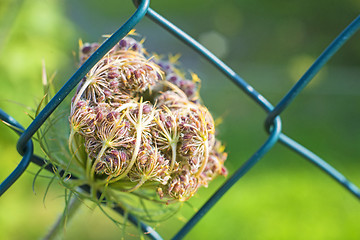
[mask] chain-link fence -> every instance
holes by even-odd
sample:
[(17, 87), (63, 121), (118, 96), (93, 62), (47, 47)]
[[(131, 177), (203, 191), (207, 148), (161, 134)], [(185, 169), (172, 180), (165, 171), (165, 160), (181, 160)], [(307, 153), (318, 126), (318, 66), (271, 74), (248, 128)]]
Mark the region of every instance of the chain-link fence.
[[(132, 30), (135, 26), (145, 15), (160, 26), (176, 37), (202, 56), (212, 64), (264, 110), (267, 114), (265, 121), (265, 129), (269, 132), (269, 137), (247, 161), (238, 169), (227, 180), (182, 228), (174, 237), (174, 239), (182, 239), (196, 224), (233, 185), (242, 177), (277, 143), (281, 143), (312, 163), (339, 183), (352, 194), (360, 200), (360, 189), (348, 180), (336, 169), (315, 154), (304, 147), (282, 132), (280, 115), (292, 102), (301, 92), (312, 79), (328, 61), (360, 27), (360, 17), (356, 18), (323, 52), (299, 80), (279, 102), (274, 106), (236, 73), (229, 67), (203, 46), (176, 26), (150, 8), (149, 7), (150, 0), (143, 0), (138, 2), (138, 7), (136, 11), (112, 36), (107, 39), (85, 63), (77, 70), (61, 89), (44, 108), (33, 121), (28, 128), (24, 129), (17, 121), (0, 109), (0, 118), (14, 129), (20, 136), (17, 145), (18, 152), (23, 156), (22, 160), (13, 172), (0, 184), (0, 196), (21, 176), (31, 162), (43, 166), (45, 162), (39, 157), (33, 154), (33, 144), (31, 139), (36, 132), (71, 91), (94, 65), (117, 43)], [(150, 238), (155, 239), (162, 239), (159, 234), (147, 225), (138, 221), (135, 216), (128, 214), (128, 220), (136, 225), (140, 225), (142, 230), (147, 233)], [(119, 207), (113, 209), (123, 216), (125, 211)], [(47, 164), (44, 168), (50, 172), (54, 171), (53, 166)], [(87, 185), (83, 185), (83, 190), (89, 192), (91, 188)], [(71, 176), (73, 179), (77, 176)]]

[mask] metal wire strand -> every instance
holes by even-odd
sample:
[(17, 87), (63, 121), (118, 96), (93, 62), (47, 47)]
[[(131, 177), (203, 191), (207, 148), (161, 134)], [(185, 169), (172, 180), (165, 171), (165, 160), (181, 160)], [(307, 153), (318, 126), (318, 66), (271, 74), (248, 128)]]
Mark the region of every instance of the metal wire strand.
[(306, 86), (313, 78), (332, 57), (360, 28), (360, 14), (356, 19), (351, 22), (334, 40), (324, 51), (316, 60), (300, 79), (276, 106), (268, 115), (266, 122), (267, 127), (272, 123), (274, 118), (282, 113), (284, 110)]
[[(22, 160), (21, 161), (8, 177), (0, 184), (0, 198), (4, 192), (12, 186), (23, 173), (27, 168), (31, 160), (31, 158), (33, 154), (33, 145), (32, 140), (28, 140), (30, 141), (27, 141)], [(21, 133), (24, 129), (16, 120), (6, 113), (1, 109), (0, 110), (0, 119), (11, 126), (13, 126), (13, 130), (19, 134), (21, 134)]]
[(360, 200), (360, 189), (354, 184), (350, 181), (342, 174), (328, 163), (314, 153), (295, 141), (283, 134), (281, 134), (279, 138), (279, 141), (284, 145), (292, 150), (301, 156), (305, 158), (331, 177), (339, 183), (344, 187), (352, 194), (357, 198)]

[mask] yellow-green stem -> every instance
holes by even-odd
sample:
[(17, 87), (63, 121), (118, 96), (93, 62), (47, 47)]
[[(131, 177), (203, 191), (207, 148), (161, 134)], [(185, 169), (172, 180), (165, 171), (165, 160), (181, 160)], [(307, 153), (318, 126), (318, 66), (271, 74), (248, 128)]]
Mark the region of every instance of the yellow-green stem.
[(199, 169), (198, 168), (198, 172), (194, 175), (197, 177), (201, 176), (200, 175), (203, 171), (207, 164), (209, 155), (208, 142), (207, 138), (204, 143), (204, 159)]
[(141, 124), (139, 123), (137, 128), (137, 134), (135, 146), (132, 158), (129, 164), (124, 172), (117, 177), (111, 180), (111, 182), (114, 182), (119, 180), (126, 176), (131, 169), (132, 167), (135, 163), (140, 147), (141, 142), (142, 128)]
[(87, 79), (87, 81), (85, 81), (85, 82), (82, 86), (78, 93), (77, 94), (77, 95), (73, 103), (73, 105), (76, 105), (77, 103), (80, 99), (86, 89), (90, 84), (92, 81), (92, 79)]
[(172, 157), (170, 167), (170, 171), (172, 171), (176, 162), (176, 154), (177, 142), (173, 142), (171, 145), (172, 153)]
[(74, 131), (74, 128), (71, 128), (71, 130), (69, 138), (69, 149), (71, 154), (72, 152), (73, 156), (80, 166), (83, 166), (84, 164), (81, 158), (81, 156), (79, 156), (79, 145), (76, 140), (75, 133), (76, 135), (76, 131)]
[(147, 180), (148, 178), (145, 176), (143, 176), (137, 185), (129, 189), (125, 189), (120, 191), (127, 192), (132, 192), (136, 190), (142, 186)]
[(69, 223), (72, 218), (79, 209), (81, 205), (81, 201), (75, 196), (73, 196), (70, 201), (64, 213), (59, 217), (57, 221), (43, 239), (44, 240), (53, 240), (61, 238), (62, 234), (64, 231), (67, 223)]
[(96, 159), (92, 165), (89, 175), (90, 175), (90, 179), (93, 180), (94, 180), (95, 170), (97, 163), (99, 163), (101, 158), (108, 147), (107, 143), (105, 142), (104, 142), (101, 149), (98, 154)]
[(133, 165), (134, 165), (140, 148), (142, 134), (143, 128), (142, 121), (142, 103), (140, 102), (139, 106), (138, 121), (135, 127), (137, 133), (135, 146), (131, 161), (130, 162), (125, 171), (117, 177), (111, 180), (110, 183), (117, 181), (121, 179), (126, 176), (131, 169)]

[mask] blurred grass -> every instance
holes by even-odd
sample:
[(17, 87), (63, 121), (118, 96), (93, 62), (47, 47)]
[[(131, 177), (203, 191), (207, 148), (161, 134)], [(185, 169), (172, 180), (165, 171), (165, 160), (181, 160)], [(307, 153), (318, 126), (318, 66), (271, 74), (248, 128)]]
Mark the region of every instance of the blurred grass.
[[(196, 38), (207, 32), (216, 31), (228, 45), (228, 51), (223, 58), (246, 80), (273, 103), (278, 102), (304, 70), (321, 52), (326, 46), (356, 15), (360, 7), (358, 1), (352, 0), (329, 4), (325, 1), (304, 1), (285, 7), (283, 2), (253, 1), (224, 1), (220, 4), (216, 1), (168, 1), (161, 0), (151, 3), (152, 7), (169, 18)], [(276, 145), (250, 172), (235, 185), (189, 234), (185, 239), (360, 239), (359, 224), (360, 208), (359, 201), (328, 177), (310, 164), (281, 145)], [(92, 41), (100, 40), (102, 34), (111, 33), (133, 12), (132, 1), (111, 2), (104, 4), (97, 1), (64, 1), (53, 0), (13, 1), (0, 1), (0, 76), (2, 80), (0, 106), (26, 126), (30, 123), (25, 106), (34, 107), (42, 96), (41, 77), (41, 60), (45, 60), (49, 75), (57, 70), (57, 79), (62, 82), (69, 78), (76, 65), (72, 52), (77, 50), (77, 40)], [(282, 115), (284, 132), (306, 146), (340, 170), (359, 186), (360, 127), (359, 95), (360, 54), (357, 34), (331, 61), (323, 75), (307, 88)], [(216, 117), (224, 117), (224, 122), (218, 128), (220, 137), (226, 144), (229, 155), (227, 165), (231, 173), (251, 156), (268, 137), (263, 129), (265, 113), (229, 81), (190, 50), (147, 20), (143, 20), (136, 29), (147, 38), (146, 48), (164, 54), (181, 52), (184, 66), (199, 74), (203, 80), (202, 95), (205, 103)], [(54, 183), (43, 206), (43, 198), (48, 180), (39, 178), (35, 186), (36, 196), (32, 191), (32, 183), (37, 167), (32, 166), (0, 199), (0, 239), (37, 239), (44, 235), (63, 208), (63, 188)], [(87, 204), (66, 231), (66, 239), (117, 239), (122, 232), (98, 210), (90, 211), (91, 206)], [(207, 189), (202, 189), (191, 202), (193, 207), (184, 206), (180, 215), (172, 220), (161, 223), (155, 228), (168, 240), (183, 224), (183, 220), (192, 216), (195, 208), (199, 208), (225, 179), (218, 179)], [(15, 168), (20, 159), (14, 148), (18, 137), (4, 125), (0, 125), (0, 150), (3, 159), (0, 174), (1, 181)], [(127, 238), (134, 238), (130, 233)]]

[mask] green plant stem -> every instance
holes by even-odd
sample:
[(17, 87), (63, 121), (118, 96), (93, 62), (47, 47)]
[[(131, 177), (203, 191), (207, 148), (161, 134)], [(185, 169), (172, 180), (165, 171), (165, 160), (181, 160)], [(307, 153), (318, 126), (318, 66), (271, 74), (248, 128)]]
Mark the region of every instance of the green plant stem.
[(77, 142), (75, 134), (77, 132), (75, 132), (73, 127), (71, 127), (71, 130), (69, 138), (69, 149), (71, 154), (72, 152), (73, 156), (71, 156), (75, 159), (80, 166), (83, 166), (84, 164), (80, 155), (79, 154), (79, 146), (80, 146)]
[(101, 159), (101, 158), (104, 154), (108, 147), (109, 146), (108, 141), (104, 141), (102, 147), (97, 156), (97, 157), (92, 165), (91, 170), (90, 168), (90, 172), (88, 172), (89, 178), (90, 179), (92, 180), (90, 181), (94, 181), (95, 177), (95, 171), (97, 163), (99, 163)]
[(176, 162), (176, 158), (177, 154), (176, 152), (177, 144), (177, 140), (176, 142), (172, 142), (171, 144), (172, 156), (170, 167), (170, 171), (172, 171)]
[(199, 177), (201, 173), (202, 173), (205, 168), (208, 161), (209, 156), (208, 141), (207, 139), (206, 139), (203, 145), (204, 147), (204, 159), (196, 174), (194, 175), (197, 177)]
[(123, 173), (118, 176), (110, 181), (111, 183), (119, 180), (126, 176), (131, 169), (132, 167), (135, 163), (137, 156), (138, 155), (141, 143), (141, 139), (143, 131), (145, 127), (145, 122), (142, 122), (142, 113), (143, 109), (142, 100), (141, 98), (139, 106), (138, 121), (137, 123), (133, 122), (134, 125), (136, 129), (136, 141), (134, 149), (132, 158), (129, 164)]
[(146, 176), (143, 176), (137, 185), (129, 189), (127, 189), (121, 190), (124, 192), (132, 192), (136, 190), (142, 186), (148, 179)]
[(49, 240), (62, 239), (62, 236), (65, 230), (66, 224), (68, 224), (77, 211), (79, 210), (81, 205), (81, 201), (75, 196), (72, 196), (72, 197), (64, 212), (57, 220), (45, 237), (44, 236), (43, 240)]

